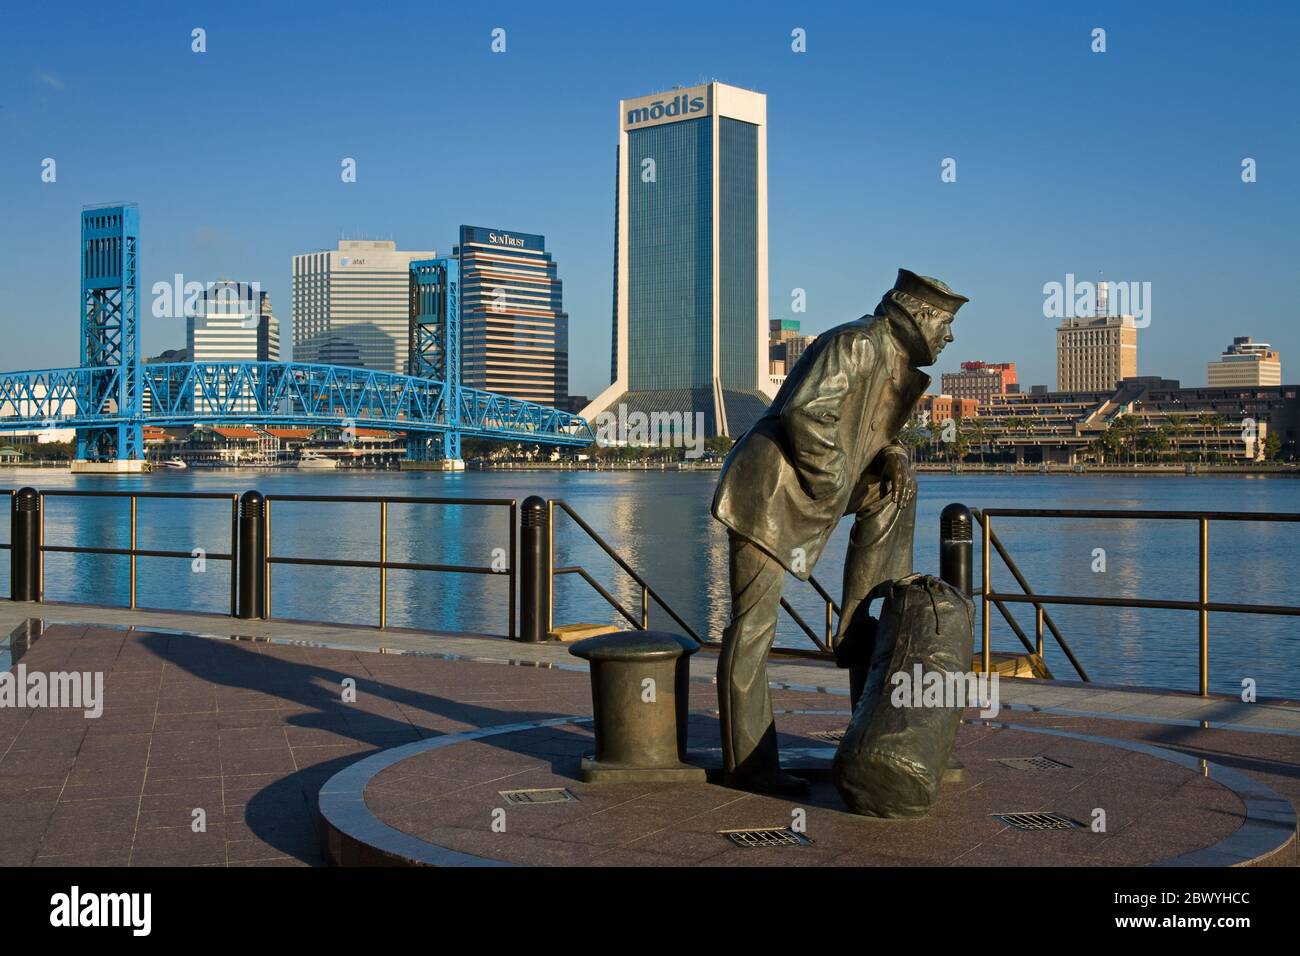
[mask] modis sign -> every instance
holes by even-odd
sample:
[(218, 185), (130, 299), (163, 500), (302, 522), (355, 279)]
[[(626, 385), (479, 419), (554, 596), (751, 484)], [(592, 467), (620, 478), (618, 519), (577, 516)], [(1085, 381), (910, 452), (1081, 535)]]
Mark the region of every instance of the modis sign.
[(708, 101), (705, 87), (668, 94), (663, 94), (623, 102), (625, 130), (683, 119), (700, 117), (708, 114)]

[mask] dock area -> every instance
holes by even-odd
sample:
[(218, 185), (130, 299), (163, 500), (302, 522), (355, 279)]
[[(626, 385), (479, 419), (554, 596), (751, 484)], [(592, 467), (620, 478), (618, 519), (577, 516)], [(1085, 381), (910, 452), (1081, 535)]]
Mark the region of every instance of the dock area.
[[(0, 608), (0, 671), (103, 672), (103, 715), (58, 708), (0, 708), (0, 865), (324, 865), (328, 864), (681, 866), (784, 865), (1098, 865), (1297, 866), (1296, 807), (1300, 802), (1300, 701), (1243, 702), (1230, 698), (1042, 680), (1002, 680), (1000, 713), (986, 718), (968, 709), (957, 737), (958, 769), (944, 785), (933, 813), (921, 820), (881, 821), (845, 813), (824, 770), (849, 716), (848, 673), (818, 661), (773, 657), (769, 671), (784, 760), (813, 781), (812, 793), (798, 801), (745, 793), (713, 784), (588, 784), (578, 779), (578, 761), (592, 749), (591, 695), (585, 663), (557, 644), (525, 644), (491, 636), (455, 635), (66, 604), (6, 602)], [(691, 660), (689, 751), (705, 766), (717, 761), (716, 656), (704, 651)]]

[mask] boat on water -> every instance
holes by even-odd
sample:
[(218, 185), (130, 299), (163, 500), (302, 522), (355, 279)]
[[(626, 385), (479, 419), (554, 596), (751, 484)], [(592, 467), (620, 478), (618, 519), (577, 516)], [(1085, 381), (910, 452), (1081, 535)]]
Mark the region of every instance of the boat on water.
[(162, 461), (160, 464), (162, 468), (172, 470), (185, 470), (189, 467), (186, 462), (179, 458), (172, 458)]
[(296, 465), (297, 469), (312, 470), (336, 470), (338, 466), (338, 461), (315, 452), (303, 452)]

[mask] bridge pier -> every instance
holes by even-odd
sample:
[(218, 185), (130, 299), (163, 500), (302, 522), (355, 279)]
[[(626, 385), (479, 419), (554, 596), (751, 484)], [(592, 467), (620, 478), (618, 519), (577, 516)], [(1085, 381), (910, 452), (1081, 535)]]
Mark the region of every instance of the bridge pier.
[(73, 461), (70, 469), (72, 474), (138, 474), (146, 471), (146, 462), (142, 459), (125, 459), (93, 460), (79, 459)]
[(426, 460), (422, 461), (416, 460), (405, 460), (400, 463), (400, 470), (407, 471), (465, 471), (465, 464), (462, 458), (452, 459)]
[(465, 467), (461, 454), (460, 434), (456, 432), (445, 432), (426, 435), (407, 435), (407, 459), (401, 463), (401, 470), (424, 471), (463, 471)]

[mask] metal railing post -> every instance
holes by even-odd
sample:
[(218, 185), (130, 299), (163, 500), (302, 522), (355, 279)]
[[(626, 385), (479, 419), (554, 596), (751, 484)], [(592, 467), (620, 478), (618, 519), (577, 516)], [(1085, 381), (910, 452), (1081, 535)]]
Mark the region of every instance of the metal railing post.
[(538, 496), (530, 496), (522, 502), (520, 513), (520, 632), (518, 640), (525, 642), (541, 642), (548, 639), (551, 614), (549, 533), (550, 527), (547, 501)]
[(509, 529), (509, 549), (508, 558), (509, 562), (508, 579), (509, 592), (508, 597), (508, 639), (516, 639), (518, 632), (516, 607), (517, 609), (518, 567), (518, 522), (517, 515), (518, 507), (515, 501), (511, 500), (508, 513)]
[(1208, 635), (1209, 572), (1208, 519), (1202, 516), (1199, 520), (1199, 659), (1199, 692), (1201, 697), (1207, 697), (1209, 693), (1209, 658)]
[(129, 558), (130, 566), (129, 608), (135, 610), (137, 603), (137, 557), (136, 553), (137, 545), (137, 499), (135, 495), (130, 495), (130, 513), (129, 546), (131, 553)]
[(272, 612), (272, 578), (271, 573), (272, 567), (271, 558), (272, 554), (271, 543), (271, 503), (270, 499), (265, 499), (262, 523), (262, 548), (259, 561), (263, 569), (262, 595), (264, 602), (264, 609), (260, 616), (264, 619), (270, 619)]
[(249, 490), (240, 497), (239, 536), (237, 556), (238, 592), (238, 617), (242, 619), (266, 618), (265, 560), (266, 556), (264, 527), (266, 506), (264, 496), (256, 490)]
[(546, 633), (548, 640), (550, 634), (554, 629), (554, 598), (555, 592), (554, 557), (555, 553), (554, 542), (555, 519), (554, 500), (547, 499), (546, 505), (545, 582), (546, 593), (545, 604)]
[(991, 669), (991, 609), (989, 597), (991, 590), (991, 519), (985, 511), (982, 523), (982, 542), (981, 559), (982, 563), (981, 642), (981, 661), (982, 673), (989, 674)]
[(240, 523), (240, 504), (238, 495), (231, 495), (230, 576), (230, 616), (238, 617), (239, 580), (238, 573), (238, 558)]
[(386, 625), (387, 552), (387, 528), (388, 524), (387, 501), (383, 499), (380, 503), (379, 566), (379, 618), (378, 625), (379, 629), (384, 629)]
[(970, 508), (960, 503), (951, 503), (942, 510), (940, 517), (940, 550), (939, 563), (941, 579), (971, 597), (973, 589), (973, 515)]
[(31, 487), (24, 487), (15, 492), (11, 499), (11, 599), (15, 601), (33, 602), (40, 600), (40, 542), (39, 527), (41, 499), (39, 493)]

